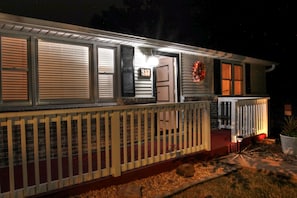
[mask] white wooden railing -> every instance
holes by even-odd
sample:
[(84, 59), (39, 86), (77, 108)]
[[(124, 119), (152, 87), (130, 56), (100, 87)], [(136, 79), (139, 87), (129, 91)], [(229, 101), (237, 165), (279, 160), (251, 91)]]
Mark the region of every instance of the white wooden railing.
[(254, 135), (263, 134), (268, 135), (268, 102), (269, 98), (264, 97), (218, 97), (218, 106), (219, 128), (222, 129), (222, 128), (231, 129), (231, 142), (237, 142), (237, 136), (249, 137)]
[(210, 103), (203, 101), (172, 104), (160, 104), (102, 107), (55, 110), (47, 110), (19, 112), (0, 113), (0, 173), (1, 177), (0, 184), (0, 197), (23, 197), (30, 196), (76, 184), (112, 175), (118, 177), (123, 172), (203, 150), (210, 150)]

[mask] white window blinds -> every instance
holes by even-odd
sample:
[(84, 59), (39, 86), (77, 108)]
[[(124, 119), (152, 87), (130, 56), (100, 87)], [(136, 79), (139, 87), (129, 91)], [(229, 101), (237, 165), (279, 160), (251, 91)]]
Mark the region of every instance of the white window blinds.
[(113, 98), (114, 96), (114, 63), (115, 56), (114, 53), (114, 49), (104, 48), (98, 48), (98, 89), (99, 99), (102, 98)]
[(28, 100), (28, 69), (27, 46), (27, 41), (26, 39), (7, 37), (1, 37), (1, 79), (1, 97), (3, 101), (23, 101)]
[(39, 40), (38, 43), (38, 68), (39, 90), (39, 96), (40, 100), (49, 99), (89, 99), (90, 95), (89, 80), (89, 48), (85, 46), (50, 42)]

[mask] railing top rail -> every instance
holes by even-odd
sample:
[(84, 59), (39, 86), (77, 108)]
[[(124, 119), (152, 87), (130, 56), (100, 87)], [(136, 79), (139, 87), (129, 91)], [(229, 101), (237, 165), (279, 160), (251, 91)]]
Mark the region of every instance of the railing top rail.
[(268, 100), (271, 98), (269, 97), (229, 97), (225, 96), (227, 97), (218, 97), (218, 101), (220, 102), (225, 101), (235, 101), (250, 100), (254, 100), (259, 99)]
[(239, 100), (235, 103), (238, 105), (250, 105), (262, 103), (267, 103), (268, 99), (269, 98), (259, 98), (255, 99), (249, 99)]
[(145, 109), (164, 108), (173, 108), (186, 105), (193, 104), (207, 104), (210, 102), (208, 101), (189, 101), (191, 102), (175, 103), (160, 103), (140, 104), (132, 105), (110, 106), (93, 107), (77, 108), (67, 108), (63, 109), (41, 110), (25, 111), (21, 112), (1, 112), (0, 115), (0, 119), (7, 118), (19, 117), (40, 116), (50, 115), (63, 114), (87, 113), (96, 112), (105, 112), (109, 111), (110, 112), (119, 111), (130, 110)]

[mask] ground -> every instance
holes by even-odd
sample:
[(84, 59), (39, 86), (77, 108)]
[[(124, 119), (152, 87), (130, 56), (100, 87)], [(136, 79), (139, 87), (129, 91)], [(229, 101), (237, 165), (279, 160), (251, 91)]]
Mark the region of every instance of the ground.
[(185, 178), (177, 174), (175, 170), (165, 172), (149, 177), (137, 180), (121, 185), (116, 185), (101, 189), (91, 191), (78, 195), (73, 196), (72, 198), (86, 197), (115, 198), (121, 197), (122, 198), (128, 197), (151, 198), (165, 197), (190, 187), (198, 183), (203, 182), (227, 174), (231, 173), (242, 167), (251, 168), (267, 172), (273, 172), (279, 174), (283, 174), (290, 178), (297, 179), (297, 156), (288, 156), (282, 153), (280, 144), (274, 143), (261, 142), (250, 145), (238, 153), (232, 153), (227, 156), (225, 156), (207, 161), (191, 160), (193, 161), (189, 162), (193, 164), (195, 171), (194, 176)]

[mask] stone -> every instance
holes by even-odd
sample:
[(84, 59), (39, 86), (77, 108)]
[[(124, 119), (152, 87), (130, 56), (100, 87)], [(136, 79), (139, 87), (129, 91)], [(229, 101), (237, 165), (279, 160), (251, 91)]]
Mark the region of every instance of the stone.
[(184, 163), (186, 164), (182, 164), (177, 167), (176, 172), (179, 175), (185, 177), (193, 177), (195, 172), (195, 170), (194, 165), (189, 163)]
[(141, 198), (142, 196), (142, 195), (141, 191), (142, 187), (137, 185), (132, 184), (129, 184), (119, 187), (118, 192), (119, 197), (124, 198)]

